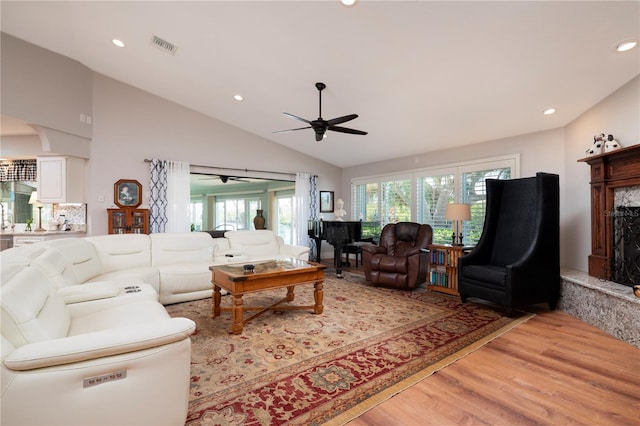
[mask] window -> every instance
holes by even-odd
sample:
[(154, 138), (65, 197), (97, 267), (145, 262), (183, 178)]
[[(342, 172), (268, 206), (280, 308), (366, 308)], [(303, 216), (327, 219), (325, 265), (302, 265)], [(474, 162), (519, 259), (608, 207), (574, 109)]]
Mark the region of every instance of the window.
[(444, 243), (451, 242), (451, 223), (445, 220), (445, 213), (447, 204), (455, 202), (455, 172), (437, 171), (430, 176), (417, 176), (417, 221), (430, 224), (433, 229), (433, 243)]
[[(36, 183), (28, 181), (6, 181), (1, 182), (0, 201), (2, 204), (2, 211), (4, 214), (2, 226), (8, 226), (14, 223), (25, 223), (29, 220), (34, 222), (36, 226), (39, 212), (37, 206), (28, 204), (32, 192), (36, 190)], [(42, 220), (45, 225), (51, 217), (51, 204), (45, 204), (42, 210)]]
[(215, 204), (215, 214), (214, 229), (227, 230), (245, 230), (253, 229), (253, 218), (252, 213), (260, 208), (261, 201), (259, 197), (245, 198), (228, 198), (222, 199), (217, 196)]
[(283, 238), (285, 244), (294, 244), (293, 237), (294, 239), (293, 219), (295, 214), (294, 211), (294, 195), (290, 193), (289, 194), (285, 193), (276, 193), (277, 215), (276, 219), (277, 227), (276, 234)]
[(496, 164), (480, 170), (463, 170), (461, 174), (460, 197), (460, 202), (471, 205), (471, 220), (462, 223), (463, 243), (468, 244), (475, 245), (478, 241), (482, 233), (486, 209), (486, 179), (510, 179), (512, 175), (512, 168), (507, 165)]
[(430, 224), (433, 229), (433, 243), (451, 243), (452, 222), (445, 220), (446, 205), (450, 203), (467, 203), (471, 205), (471, 220), (462, 224), (463, 240), (465, 244), (473, 245), (477, 243), (483, 228), (486, 203), (485, 180), (490, 178), (497, 179), (508, 179), (519, 176), (519, 155), (510, 156), (451, 165), (432, 169), (415, 170), (410, 174), (381, 176), (368, 178), (360, 178), (352, 180), (353, 219), (363, 219), (363, 234), (368, 221), (381, 228), (386, 224), (401, 221), (411, 221)]
[(382, 201), (381, 205), (382, 217), (382, 224), (395, 223), (402, 221), (411, 221), (411, 199), (412, 195), (410, 178), (399, 178), (397, 179), (382, 181)]
[(199, 231), (203, 230), (203, 216), (204, 210), (203, 201), (201, 198), (197, 199), (192, 198), (190, 204), (190, 215), (191, 231)]

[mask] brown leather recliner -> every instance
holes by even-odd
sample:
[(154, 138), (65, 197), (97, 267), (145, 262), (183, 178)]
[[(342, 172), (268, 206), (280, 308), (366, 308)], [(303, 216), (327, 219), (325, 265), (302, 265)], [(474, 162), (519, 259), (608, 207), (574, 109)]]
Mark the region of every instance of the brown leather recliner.
[(365, 278), (374, 284), (402, 289), (413, 289), (426, 281), (427, 265), (428, 260), (426, 252), (420, 252), (432, 243), (432, 229), (430, 225), (410, 222), (401, 222), (393, 224), (388, 224), (383, 228), (378, 246), (372, 245), (362, 245)]

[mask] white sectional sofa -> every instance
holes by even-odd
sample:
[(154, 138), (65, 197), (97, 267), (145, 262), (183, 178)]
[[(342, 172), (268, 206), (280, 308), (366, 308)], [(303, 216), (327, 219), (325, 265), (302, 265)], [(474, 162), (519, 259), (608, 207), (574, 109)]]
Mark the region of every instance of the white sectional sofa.
[(287, 245), (270, 230), (228, 231), (223, 238), (213, 238), (207, 233), (175, 233), (144, 235), (111, 235), (53, 240), (0, 252), (1, 263), (2, 395), (1, 425), (183, 425), (187, 414), (190, 371), (190, 337), (196, 325), (187, 318), (170, 318), (162, 304), (166, 304), (211, 297), (211, 265), (236, 262), (248, 263), (283, 257), (308, 258), (308, 247)]
[[(271, 259), (289, 257), (307, 260), (309, 255), (309, 247), (284, 244), (283, 239), (269, 230), (242, 231), (228, 231), (223, 238), (213, 238), (206, 232), (143, 234), (124, 234), (54, 240), (3, 251), (1, 255), (10, 259), (30, 258), (48, 276), (54, 281), (67, 301), (83, 301), (92, 297), (98, 299), (125, 295), (127, 300), (139, 298), (159, 300), (163, 305), (211, 297), (211, 274), (209, 266), (228, 263), (248, 263)], [(127, 293), (126, 287), (138, 285), (135, 294)], [(92, 286), (77, 286), (92, 282)], [(96, 293), (102, 293), (103, 297), (97, 297)]]
[(1, 277), (1, 410), (0, 424), (8, 425), (183, 425), (187, 415), (190, 383), (191, 341), (189, 337), (195, 330), (195, 322), (185, 318), (171, 318), (160, 302), (137, 296), (143, 292), (127, 293), (99, 299), (100, 305), (95, 305), (92, 301), (67, 303), (57, 288), (62, 277), (52, 266), (60, 258), (58, 250), (39, 247), (31, 250), (2, 256)]

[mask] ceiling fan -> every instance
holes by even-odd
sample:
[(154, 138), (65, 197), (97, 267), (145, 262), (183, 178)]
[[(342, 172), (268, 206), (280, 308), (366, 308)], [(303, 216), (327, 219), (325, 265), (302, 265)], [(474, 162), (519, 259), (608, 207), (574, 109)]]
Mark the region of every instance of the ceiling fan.
[(324, 120), (322, 117), (322, 91), (327, 87), (323, 82), (317, 82), (315, 85), (319, 92), (319, 118), (315, 120), (311, 121), (289, 113), (283, 113), (286, 115), (297, 120), (307, 123), (309, 126), (298, 128), (279, 131), (273, 133), (282, 133), (311, 128), (314, 130), (316, 137), (316, 141), (321, 141), (323, 138), (326, 131), (328, 130), (345, 133), (360, 135), (367, 135), (367, 132), (344, 127), (336, 126), (338, 125), (353, 120), (359, 116), (356, 114), (352, 114), (328, 120)]
[(222, 183), (226, 183), (230, 180), (234, 181), (250, 183), (250, 181), (242, 179), (242, 178), (234, 176), (222, 175), (210, 175), (210, 177), (205, 177), (198, 179), (201, 180), (210, 180), (214, 179), (219, 178)]

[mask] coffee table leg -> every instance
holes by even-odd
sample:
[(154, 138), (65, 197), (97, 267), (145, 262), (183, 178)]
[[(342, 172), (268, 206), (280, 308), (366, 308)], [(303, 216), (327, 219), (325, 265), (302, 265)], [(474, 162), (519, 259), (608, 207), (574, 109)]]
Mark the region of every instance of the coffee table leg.
[(315, 303), (314, 308), (314, 313), (317, 314), (321, 314), (323, 311), (323, 281), (319, 281), (321, 282), (316, 282), (314, 285), (314, 299)]
[(289, 303), (290, 302), (294, 300), (294, 286), (290, 286), (288, 287), (287, 288), (287, 292), (286, 299)]
[(214, 302), (212, 311), (213, 317), (220, 316), (221, 310), (220, 306), (221, 302), (221, 288), (218, 286), (214, 285), (213, 294), (213, 298)]
[(243, 315), (242, 304), (243, 306), (242, 294), (233, 295), (232, 318), (232, 325), (231, 330), (232, 334), (241, 334), (243, 329)]

